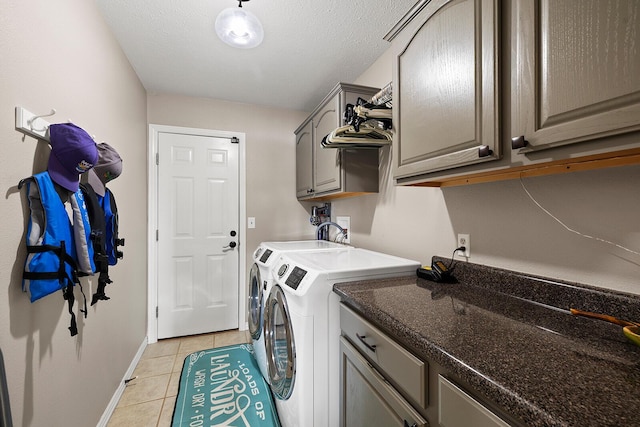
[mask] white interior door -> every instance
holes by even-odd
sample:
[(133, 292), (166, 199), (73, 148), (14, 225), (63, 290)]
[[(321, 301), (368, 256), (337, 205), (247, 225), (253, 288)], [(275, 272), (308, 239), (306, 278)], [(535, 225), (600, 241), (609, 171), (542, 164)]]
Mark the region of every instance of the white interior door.
[(158, 139), (158, 286), (157, 302), (158, 338), (181, 336), (238, 328), (239, 264), (238, 234), (239, 230), (239, 171), (238, 145), (229, 138), (165, 132), (159, 132)]

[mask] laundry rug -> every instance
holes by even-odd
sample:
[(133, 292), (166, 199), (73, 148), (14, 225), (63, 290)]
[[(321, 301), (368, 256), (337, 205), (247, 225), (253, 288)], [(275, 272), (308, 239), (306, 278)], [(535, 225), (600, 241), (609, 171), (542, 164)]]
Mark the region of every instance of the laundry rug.
[(181, 375), (178, 394), (172, 420), (172, 427), (253, 426), (280, 426), (277, 414), (268, 385), (262, 376), (254, 356), (253, 345), (243, 344), (204, 350), (190, 354), (185, 360)]

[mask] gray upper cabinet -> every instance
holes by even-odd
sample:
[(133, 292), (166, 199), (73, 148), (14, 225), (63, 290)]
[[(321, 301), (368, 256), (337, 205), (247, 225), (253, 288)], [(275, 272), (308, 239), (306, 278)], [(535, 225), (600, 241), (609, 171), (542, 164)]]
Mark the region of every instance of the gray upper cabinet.
[(336, 149), (324, 149), (320, 143), (324, 137), (341, 125), (340, 119), (344, 108), (340, 104), (340, 94), (336, 94), (326, 105), (322, 107), (313, 120), (313, 125), (316, 144), (315, 145), (315, 162), (314, 160), (315, 184), (314, 191), (317, 193), (323, 193), (339, 189), (341, 184), (340, 177), (340, 150)]
[(322, 139), (335, 129), (343, 125), (343, 114), (347, 104), (356, 104), (358, 98), (369, 99), (378, 92), (378, 88), (338, 83), (319, 105), (295, 132), (296, 138), (296, 195), (299, 200), (317, 200), (337, 198), (378, 191), (378, 161), (379, 155), (377, 149), (349, 149), (325, 148), (321, 145)]
[(498, 159), (501, 153), (499, 137), (499, 83), (498, 79), (499, 21), (497, 0), (433, 0), (418, 8), (410, 23), (402, 23), (404, 36), (408, 40), (397, 52), (393, 73), (394, 95), (393, 121), (396, 132), (393, 147), (393, 175), (398, 182), (428, 173)]
[(529, 144), (518, 152), (540, 150), (640, 130), (640, 2), (636, 0), (568, 0), (558, 1), (540, 0), (515, 2), (513, 11), (512, 82), (512, 137), (523, 136)]
[(296, 194), (298, 198), (308, 197), (313, 191), (313, 170), (312, 166), (313, 158), (312, 152), (313, 148), (312, 142), (313, 124), (309, 119), (300, 129), (296, 135), (296, 155), (297, 163), (302, 166), (296, 168)]

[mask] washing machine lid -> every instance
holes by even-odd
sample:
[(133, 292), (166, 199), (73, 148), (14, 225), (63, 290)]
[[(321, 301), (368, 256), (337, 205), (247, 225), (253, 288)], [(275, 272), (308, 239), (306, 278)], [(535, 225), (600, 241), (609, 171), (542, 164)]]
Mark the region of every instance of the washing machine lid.
[(262, 242), (254, 252), (253, 257), (255, 262), (261, 266), (270, 268), (276, 263), (278, 258), (284, 253), (306, 251), (330, 251), (354, 248), (351, 246), (323, 240), (303, 240), (301, 241), (274, 241)]
[(300, 252), (283, 254), (274, 268), (274, 272), (284, 271), (283, 275), (277, 275), (276, 279), (279, 283), (300, 293), (306, 293), (315, 282), (322, 281), (330, 283), (359, 280), (415, 274), (416, 270), (421, 264), (417, 261), (411, 260), (369, 250), (354, 248), (350, 250), (327, 252)]
[(332, 277), (349, 277), (349, 274), (357, 274), (374, 275), (380, 272), (397, 271), (406, 271), (421, 265), (418, 261), (403, 258), (383, 253), (357, 248), (349, 250), (326, 252), (312, 252), (290, 253), (284, 254), (281, 258), (289, 260), (292, 264), (308, 270), (314, 270), (328, 274)]
[(304, 240), (300, 241), (291, 241), (269, 242), (260, 243), (265, 247), (272, 250), (279, 251), (313, 250), (324, 249), (342, 249), (349, 246), (339, 243), (322, 240)]
[(263, 330), (263, 317), (264, 295), (264, 289), (260, 271), (258, 265), (254, 263), (250, 269), (249, 278), (248, 314), (249, 330), (253, 340), (257, 340), (262, 336)]
[(276, 285), (271, 289), (265, 306), (264, 329), (266, 354), (269, 376), (269, 381), (272, 391), (277, 399), (286, 400), (291, 396), (295, 384), (296, 368), (296, 350), (292, 324), (286, 296), (280, 286)]

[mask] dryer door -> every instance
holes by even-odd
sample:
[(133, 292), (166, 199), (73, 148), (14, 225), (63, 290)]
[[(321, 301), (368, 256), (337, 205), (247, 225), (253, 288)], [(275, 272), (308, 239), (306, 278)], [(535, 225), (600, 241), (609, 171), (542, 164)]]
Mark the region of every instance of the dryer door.
[(271, 290), (266, 304), (264, 321), (266, 354), (268, 363), (269, 377), (272, 390), (277, 399), (286, 400), (291, 396), (295, 381), (296, 364), (295, 353), (295, 346), (292, 323), (285, 295), (279, 285), (275, 285)]
[(263, 285), (260, 272), (258, 265), (254, 263), (250, 271), (249, 280), (248, 314), (249, 330), (253, 340), (258, 340), (261, 336), (263, 332), (263, 306), (264, 302), (263, 297)]

